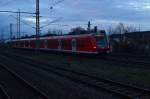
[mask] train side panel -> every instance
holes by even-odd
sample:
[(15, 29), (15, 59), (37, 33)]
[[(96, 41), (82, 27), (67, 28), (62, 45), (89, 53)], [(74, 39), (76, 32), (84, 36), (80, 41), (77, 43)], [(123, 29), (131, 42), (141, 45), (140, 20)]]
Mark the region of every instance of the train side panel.
[(56, 39), (48, 39), (47, 42), (47, 48), (50, 49), (54, 50), (58, 49), (58, 40)]
[(70, 38), (64, 38), (62, 39), (61, 40), (62, 44), (60, 45), (62, 45), (61, 49), (65, 51), (71, 51), (72, 49), (72, 43), (71, 45), (72, 39)]
[[(98, 45), (99, 41), (98, 43), (94, 35), (89, 35), (89, 34), (87, 35), (82, 35), (68, 36), (64, 36), (50, 37), (44, 38), (46, 37), (40, 38), (40, 43), (39, 41), (40, 47), (40, 49), (49, 50), (59, 51), (63, 52), (67, 52), (84, 53), (97, 54), (99, 52), (104, 52), (108, 50), (108, 45), (107, 43), (105, 47), (101, 47), (101, 45)], [(30, 38), (32, 39), (15, 40), (11, 42), (13, 43), (11, 43), (13, 48), (26, 48), (35, 49), (36, 47), (36, 39), (34, 38)]]
[(30, 48), (36, 48), (36, 45), (35, 40), (31, 40), (30, 43)]
[(93, 51), (93, 46), (94, 46), (92, 41), (92, 37), (84, 37), (82, 38), (77, 38), (77, 51), (82, 52), (93, 52), (94, 50)]

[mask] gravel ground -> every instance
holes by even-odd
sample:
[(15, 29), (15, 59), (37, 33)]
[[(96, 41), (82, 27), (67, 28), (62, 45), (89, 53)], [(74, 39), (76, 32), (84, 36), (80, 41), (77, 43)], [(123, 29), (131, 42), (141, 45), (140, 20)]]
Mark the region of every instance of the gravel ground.
[[(17, 65), (10, 65), (10, 68), (14, 69), (16, 71), (26, 79), (31, 82), (43, 91), (53, 99), (119, 99), (119, 97), (114, 96), (103, 91), (97, 91), (91, 88), (89, 88), (83, 85), (78, 84), (67, 79), (61, 77), (49, 72), (44, 71), (40, 69), (35, 68), (31, 66), (28, 66), (23, 64), (19, 64)], [(12, 64), (15, 64), (15, 60), (14, 63)]]

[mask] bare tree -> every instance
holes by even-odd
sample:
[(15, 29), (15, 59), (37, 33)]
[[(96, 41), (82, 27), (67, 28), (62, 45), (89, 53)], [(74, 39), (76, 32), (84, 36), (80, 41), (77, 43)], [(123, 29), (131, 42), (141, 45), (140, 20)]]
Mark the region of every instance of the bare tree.
[(126, 28), (128, 33), (129, 32), (133, 32), (140, 31), (138, 29), (133, 26), (128, 26)]
[(119, 23), (115, 28), (109, 27), (107, 31), (110, 33), (108, 34), (123, 34), (129, 32), (136, 32), (137, 31), (136, 27), (132, 26), (125, 25), (124, 23)]
[(74, 34), (72, 35), (79, 34), (85, 34), (86, 32), (86, 30), (84, 28), (80, 27), (75, 27), (77, 28), (72, 28), (70, 33), (68, 34)]
[(114, 34), (114, 28), (110, 27), (107, 29), (107, 32), (110, 34), (108, 35)]
[(80, 27), (75, 27), (77, 28), (72, 28), (71, 31), (74, 32), (79, 32), (84, 30), (84, 28)]

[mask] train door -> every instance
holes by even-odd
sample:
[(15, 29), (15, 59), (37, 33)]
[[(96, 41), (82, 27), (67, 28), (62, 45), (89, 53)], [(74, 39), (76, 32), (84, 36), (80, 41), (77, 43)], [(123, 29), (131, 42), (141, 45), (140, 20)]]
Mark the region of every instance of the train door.
[(77, 43), (76, 45), (76, 39), (72, 39), (72, 51), (76, 51), (76, 47)]
[(23, 41), (23, 45), (24, 49), (26, 46), (25, 45), (25, 41)]
[(31, 47), (30, 43), (30, 39), (28, 42), (28, 47), (30, 48)]
[(58, 50), (61, 50), (62, 48), (62, 43), (60, 38), (58, 41)]
[(47, 50), (48, 46), (48, 40), (45, 40), (45, 47)]

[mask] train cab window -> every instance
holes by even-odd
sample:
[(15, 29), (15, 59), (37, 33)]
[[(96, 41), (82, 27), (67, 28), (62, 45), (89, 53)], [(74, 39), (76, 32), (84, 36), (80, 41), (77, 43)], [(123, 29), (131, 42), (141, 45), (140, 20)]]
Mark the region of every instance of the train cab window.
[(105, 47), (107, 43), (107, 41), (105, 36), (96, 36), (96, 41), (97, 45), (101, 47)]

